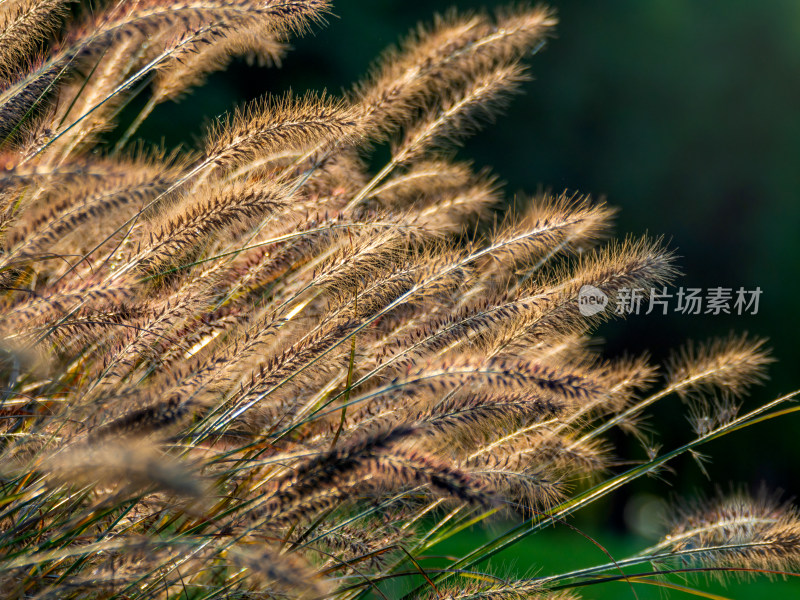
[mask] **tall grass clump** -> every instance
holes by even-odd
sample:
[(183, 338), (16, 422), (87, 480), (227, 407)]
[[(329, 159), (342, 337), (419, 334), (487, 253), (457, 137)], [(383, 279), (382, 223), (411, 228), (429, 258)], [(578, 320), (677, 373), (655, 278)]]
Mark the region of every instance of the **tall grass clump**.
[[(325, 0), (120, 0), (81, 12), (65, 0), (7, 0), (0, 5), (0, 284), (2, 288), (0, 320), (0, 577), (5, 598), (356, 598), (405, 579), (409, 598), (573, 598), (589, 583), (623, 578), (632, 566), (639, 582), (668, 572), (788, 573), (800, 562), (800, 515), (770, 495), (738, 493), (678, 509), (663, 541), (633, 556), (575, 571), (516, 580), (488, 572), (484, 560), (521, 539), (722, 436), (790, 410), (787, 396), (738, 414), (745, 391), (763, 379), (770, 356), (760, 340), (740, 335), (678, 351), (663, 373), (645, 358), (603, 359), (588, 338), (608, 313), (582, 316), (575, 298), (583, 285), (593, 285), (614, 301), (624, 288), (664, 286), (677, 275), (674, 256), (658, 238), (609, 238), (614, 210), (587, 197), (544, 194), (521, 200), (505, 215), (498, 182), (489, 174), (452, 159), (451, 150), (464, 136), (491, 119), (528, 76), (525, 59), (551, 35), (556, 19), (548, 8), (515, 7), (499, 13), (442, 16), (386, 54), (366, 79), (340, 98), (322, 93), (264, 98), (217, 121), (197, 151), (146, 151), (132, 143), (138, 127), (159, 103), (177, 98), (238, 54), (277, 65), (291, 37), (320, 23), (331, 8)], [(656, 452), (639, 426), (648, 406), (661, 401), (685, 404), (695, 426), (684, 446)], [(425, 565), (436, 544), (495, 514), (517, 524), (444, 568)], [(604, 436), (615, 428), (638, 437), (650, 454), (638, 463), (620, 463)], [(149, 93), (137, 118), (112, 135), (117, 117), (135, 95)], [(372, 150), (389, 147), (390, 157), (382, 168), (367, 168)]]

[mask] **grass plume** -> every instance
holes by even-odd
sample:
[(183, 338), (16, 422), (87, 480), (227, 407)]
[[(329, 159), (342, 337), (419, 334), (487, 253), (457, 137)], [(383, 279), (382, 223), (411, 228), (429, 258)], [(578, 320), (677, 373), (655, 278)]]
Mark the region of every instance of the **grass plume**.
[[(677, 277), (676, 257), (659, 238), (612, 238), (613, 208), (586, 195), (519, 196), (511, 210), (494, 175), (452, 157), (462, 139), (494, 118), (527, 76), (527, 62), (551, 36), (557, 19), (549, 8), (517, 6), (498, 12), (440, 16), (384, 55), (367, 78), (339, 97), (326, 93), (264, 97), (217, 119), (196, 151), (126, 151), (130, 139), (159, 103), (179, 98), (238, 55), (279, 66), (290, 37), (320, 23), (331, 8), (326, 0), (126, 0), (70, 11), (56, 0), (8, 0), (0, 5), (0, 575), (8, 597), (67, 598), (292, 598), (354, 600), (405, 578), (410, 598), (567, 600), (604, 578), (624, 577), (614, 569), (643, 564), (718, 572), (791, 571), (798, 569), (798, 511), (766, 494), (753, 498), (743, 493), (680, 510), (666, 538), (631, 558), (566, 573), (509, 581), (480, 564), (498, 551), (602, 497), (723, 435), (793, 410), (788, 395), (739, 415), (749, 387), (764, 380), (771, 359), (764, 341), (737, 335), (678, 351), (662, 371), (646, 357), (603, 358), (591, 336), (611, 314), (582, 315), (577, 299), (583, 285), (595, 286), (615, 304), (626, 288), (665, 287)], [(685, 403), (694, 436), (685, 446), (657, 453), (641, 425), (649, 406), (674, 396)], [(513, 528), (440, 569), (429, 565), (438, 543), (499, 513)], [(606, 434), (617, 429), (646, 444), (640, 457), (622, 455)], [(126, 132), (118, 131), (117, 115), (139, 93), (147, 96)], [(383, 149), (389, 160), (374, 166)]]

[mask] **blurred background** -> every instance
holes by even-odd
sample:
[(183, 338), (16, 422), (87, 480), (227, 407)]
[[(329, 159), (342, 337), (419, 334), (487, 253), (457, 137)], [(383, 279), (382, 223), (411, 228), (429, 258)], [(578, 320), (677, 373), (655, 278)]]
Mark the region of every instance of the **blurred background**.
[[(798, 332), (800, 308), (800, 5), (797, 0), (649, 0), (606, 0), (602, 3), (552, 0), (560, 21), (557, 37), (529, 62), (534, 80), (526, 84), (505, 115), (471, 139), (458, 155), (480, 166), (489, 165), (505, 183), (508, 196), (541, 191), (578, 191), (603, 198), (620, 209), (617, 233), (664, 235), (679, 255), (683, 274), (675, 286), (762, 289), (758, 314), (737, 316), (641, 315), (603, 326), (596, 334), (605, 340), (608, 356), (647, 351), (659, 361), (687, 339), (700, 340), (738, 330), (769, 338), (779, 362), (771, 367), (768, 385), (756, 388), (743, 405), (746, 410), (800, 386)], [(502, 6), (492, 1), (339, 0), (326, 27), (292, 41), (293, 48), (280, 69), (260, 69), (238, 62), (177, 104), (160, 105), (141, 130), (141, 136), (154, 143), (195, 145), (208, 118), (267, 92), (322, 90), (338, 93), (360, 79), (380, 52), (420, 22), (455, 5), (461, 9)], [(692, 459), (677, 462), (657, 480), (643, 481), (575, 519), (575, 524), (622, 554), (649, 542), (662, 498), (735, 484), (783, 489), (788, 497), (800, 496), (800, 417), (789, 415), (706, 446), (708, 478)], [(568, 548), (580, 565), (606, 558), (591, 543), (572, 532), (558, 530), (509, 555), (521, 573), (547, 563), (547, 544)], [(691, 438), (682, 404), (673, 397), (655, 409), (651, 419), (659, 443), (667, 450)], [(728, 591), (733, 597), (795, 597), (800, 587), (797, 583), (766, 589), (754, 583), (740, 596), (738, 587)], [(633, 597), (629, 587), (599, 586), (586, 597)], [(634, 440), (620, 436), (615, 440), (625, 457), (645, 456)]]

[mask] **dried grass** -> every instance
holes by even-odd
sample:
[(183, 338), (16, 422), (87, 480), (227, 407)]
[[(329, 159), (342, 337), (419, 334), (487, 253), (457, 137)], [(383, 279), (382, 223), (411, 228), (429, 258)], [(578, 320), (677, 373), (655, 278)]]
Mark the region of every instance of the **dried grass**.
[[(465, 526), (498, 513), (520, 520), (526, 535), (721, 435), (763, 419), (788, 396), (739, 417), (737, 403), (749, 386), (762, 380), (770, 358), (761, 340), (742, 337), (688, 347), (670, 362), (663, 385), (646, 357), (605, 361), (586, 340), (604, 317), (579, 314), (577, 290), (590, 283), (614, 300), (622, 288), (663, 286), (676, 276), (673, 254), (657, 239), (607, 241), (614, 211), (588, 197), (533, 197), (504, 218), (500, 187), (490, 174), (450, 160), (452, 146), (494, 114), (526, 73), (521, 61), (549, 37), (556, 20), (549, 9), (516, 7), (500, 14), (447, 15), (385, 55), (370, 77), (341, 99), (326, 95), (262, 99), (220, 121), (208, 132), (203, 152), (128, 156), (123, 147), (156, 104), (179, 96), (236, 53), (278, 64), (290, 35), (319, 22), (329, 9), (322, 0), (148, 0), (112, 3), (61, 28), (66, 1), (10, 0), (0, 5), (0, 242), (0, 361), (0, 465), (0, 568), (6, 597), (248, 597), (353, 598), (389, 578), (422, 573), (427, 550)], [(713, 569), (796, 570), (800, 551), (796, 510), (769, 498), (739, 495), (681, 512), (665, 541), (624, 562)], [(456, 578), (516, 535), (513, 530), (443, 570), (417, 579), (416, 597), (568, 599), (597, 573), (614, 575), (617, 563), (519, 581)], [(613, 427), (641, 436), (637, 424), (648, 405), (673, 395), (688, 403), (696, 438), (681, 449), (651, 456), (625, 472), (604, 434)], [(112, 149), (97, 134), (114, 128), (117, 110), (152, 76), (152, 99)], [(389, 139), (392, 157), (376, 174), (367, 171), (365, 156)]]

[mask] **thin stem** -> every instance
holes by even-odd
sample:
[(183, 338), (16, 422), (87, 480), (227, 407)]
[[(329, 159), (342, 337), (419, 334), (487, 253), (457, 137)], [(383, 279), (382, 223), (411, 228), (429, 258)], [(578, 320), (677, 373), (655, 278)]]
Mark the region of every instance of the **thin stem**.
[(118, 154), (150, 114), (158, 103), (156, 96), (150, 96), (148, 101), (114, 146), (111, 152), (113, 154)]

